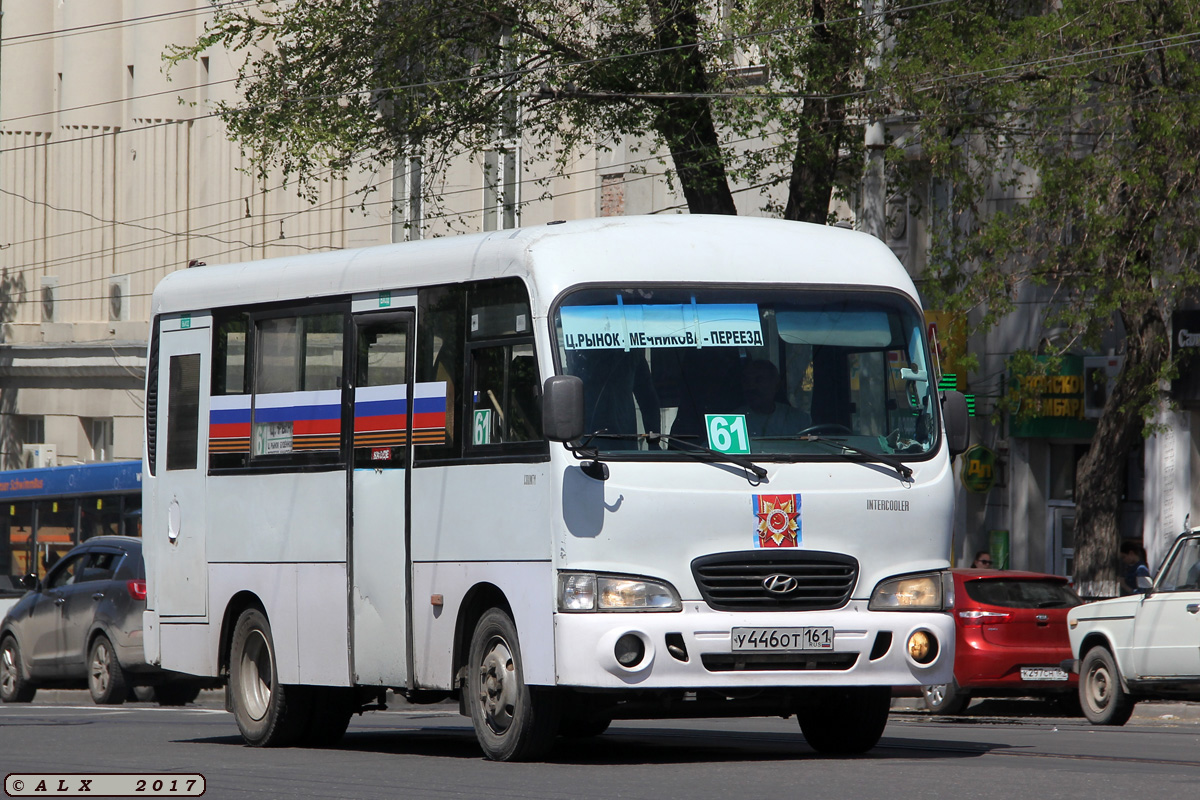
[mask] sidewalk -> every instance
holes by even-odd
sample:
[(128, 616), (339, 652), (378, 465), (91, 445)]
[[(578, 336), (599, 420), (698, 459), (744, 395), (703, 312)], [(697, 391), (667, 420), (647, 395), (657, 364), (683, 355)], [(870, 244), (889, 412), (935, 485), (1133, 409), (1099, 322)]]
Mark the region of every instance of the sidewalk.
[[(1169, 700), (1144, 700), (1135, 705), (1131, 721), (1177, 723), (1200, 723), (1200, 702), (1188, 702)], [(968, 717), (993, 717), (1002, 716), (1025, 717), (1054, 716), (1053, 712), (1048, 712), (1044, 700), (1030, 698), (988, 699), (974, 701), (961, 716)], [(902, 714), (929, 715), (922, 698), (899, 697), (892, 700), (892, 712)]]

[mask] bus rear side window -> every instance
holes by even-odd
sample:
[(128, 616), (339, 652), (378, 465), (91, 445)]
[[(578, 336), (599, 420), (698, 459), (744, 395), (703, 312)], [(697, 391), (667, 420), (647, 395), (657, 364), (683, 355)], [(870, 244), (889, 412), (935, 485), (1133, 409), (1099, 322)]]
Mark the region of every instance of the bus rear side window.
[(342, 380), (344, 355), (344, 313), (338, 312), (262, 318), (256, 321), (254, 394), (248, 445), (252, 464), (261, 459), (262, 466), (319, 463), (339, 463), (342, 450)]
[(187, 354), (171, 357), (169, 369), (169, 385), (167, 435), (167, 459), (166, 468), (170, 470), (193, 469), (197, 468), (199, 403), (200, 391), (200, 354)]

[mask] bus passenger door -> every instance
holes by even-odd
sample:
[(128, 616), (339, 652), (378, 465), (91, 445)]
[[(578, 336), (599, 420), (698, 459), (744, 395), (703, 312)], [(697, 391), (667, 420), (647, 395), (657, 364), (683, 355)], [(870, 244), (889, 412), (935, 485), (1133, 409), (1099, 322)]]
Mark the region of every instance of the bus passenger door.
[(353, 463), (350, 485), (352, 515), (350, 545), (351, 638), (353, 681), (362, 685), (404, 686), (409, 678), (409, 596), (408, 512), (407, 507), (412, 397), (412, 312), (392, 312), (354, 315), (355, 352), (351, 372)]
[(206, 381), (211, 343), (211, 316), (197, 316), (166, 317), (161, 320), (158, 379), (156, 474), (159, 502), (153, 505), (155, 517), (144, 519), (143, 539), (147, 541), (147, 580), (153, 608), (160, 617), (204, 617), (207, 613), (206, 511), (205, 498), (209, 394)]

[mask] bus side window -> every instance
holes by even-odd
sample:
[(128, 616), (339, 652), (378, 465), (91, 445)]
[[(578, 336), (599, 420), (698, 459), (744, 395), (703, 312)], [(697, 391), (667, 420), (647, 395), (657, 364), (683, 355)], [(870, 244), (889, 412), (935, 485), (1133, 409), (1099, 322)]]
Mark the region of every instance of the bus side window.
[(197, 465), (198, 449), (200, 378), (200, 354), (187, 354), (170, 357), (169, 366), (169, 387), (167, 429), (167, 470), (195, 469)]
[[(338, 462), (342, 454), (341, 382), (343, 367), (345, 314), (340, 311), (265, 317), (255, 320), (254, 393), (248, 433), (251, 463), (260, 462), (263, 466)], [(237, 433), (247, 432), (241, 425)]]
[(472, 445), (477, 446), (541, 440), (540, 388), (532, 343), (476, 347), (472, 349), (473, 384), (472, 389), (473, 406)]
[(463, 285), (421, 288), (418, 294), (418, 330), (416, 344), (415, 380), (418, 386), (445, 384), (445, 425), (444, 436), (440, 441), (416, 442), (413, 450), (415, 462), (462, 458), (462, 441), (458, 434), (461, 413), (462, 393), (459, 389), (462, 385), (464, 370), (464, 342), (466, 291)]
[(244, 467), (249, 454), (249, 387), (248, 317), (244, 311), (223, 311), (214, 313), (211, 382), (212, 409), (210, 415), (209, 469)]

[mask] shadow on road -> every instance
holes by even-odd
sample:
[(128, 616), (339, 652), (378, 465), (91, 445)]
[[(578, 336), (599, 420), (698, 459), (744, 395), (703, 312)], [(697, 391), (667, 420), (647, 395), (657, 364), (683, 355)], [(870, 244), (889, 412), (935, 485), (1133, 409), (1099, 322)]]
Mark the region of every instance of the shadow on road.
[[(703, 728), (692, 730), (622, 727), (618, 723), (603, 735), (585, 739), (561, 738), (546, 759), (547, 763), (586, 766), (621, 766), (729, 763), (793, 762), (799, 759), (828, 760), (808, 747), (799, 731), (794, 735), (748, 732)], [(478, 761), (483, 759), (472, 730), (465, 727), (424, 727), (411, 729), (350, 730), (335, 749), (366, 754), (407, 755)], [(874, 750), (857, 758), (875, 760), (951, 759), (976, 758), (994, 750), (1011, 749), (1011, 744), (991, 743), (960, 743), (951, 749), (925, 739), (885, 736)], [(177, 740), (182, 743), (246, 746), (238, 735)]]

